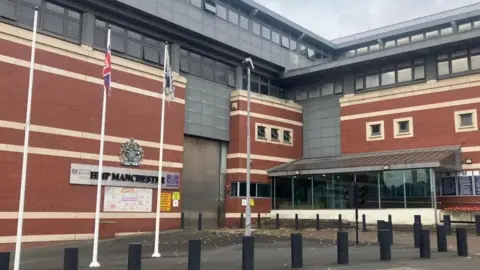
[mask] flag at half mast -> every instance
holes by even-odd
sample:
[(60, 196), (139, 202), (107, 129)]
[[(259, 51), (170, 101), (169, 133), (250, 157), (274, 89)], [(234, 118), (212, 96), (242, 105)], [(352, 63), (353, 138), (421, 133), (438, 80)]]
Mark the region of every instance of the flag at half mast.
[(165, 51), (164, 60), (165, 58), (164, 65), (164, 87), (163, 91), (165, 91), (165, 95), (166, 99), (170, 101), (174, 99), (174, 94), (173, 75), (171, 69), (170, 60), (169, 56), (168, 43), (166, 43), (165, 46)]

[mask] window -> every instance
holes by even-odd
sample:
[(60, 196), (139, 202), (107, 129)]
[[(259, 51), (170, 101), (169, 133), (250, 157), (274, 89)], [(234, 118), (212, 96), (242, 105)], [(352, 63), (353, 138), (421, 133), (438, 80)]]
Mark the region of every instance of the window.
[(379, 75), (377, 74), (373, 74), (365, 77), (365, 87), (367, 88), (371, 88), (378, 87), (380, 85), (379, 82)]
[(230, 22), (234, 24), (237, 25), (239, 24), (239, 17), (237, 13), (231, 10), (228, 10), (229, 23)]
[(404, 45), (409, 43), (409, 37), (405, 37), (403, 38), (397, 39), (397, 46), (399, 46)]
[(212, 0), (204, 0), (204, 6), (205, 10), (206, 10), (212, 13), (216, 14), (217, 12), (216, 3)]
[(447, 35), (453, 34), (453, 29), (451, 26), (446, 28), (440, 29), (440, 33), (442, 36)]
[(424, 40), (424, 36), (423, 33), (421, 34), (413, 35), (410, 37), (411, 41), (412, 42), (416, 42)]
[(282, 35), (281, 44), (284, 47), (288, 49), (290, 45), (289, 42), (289, 38), (285, 36)]
[(404, 68), (406, 69), (401, 69), (397, 71), (398, 81), (399, 83), (404, 82), (411, 81), (412, 79), (412, 68)]
[(203, 78), (212, 81), (214, 81), (214, 61), (205, 57), (203, 57), (202, 66), (203, 74)]
[(244, 29), (248, 30), (249, 28), (249, 22), (248, 18), (244, 17), (245, 16), (240, 16), (240, 26)]
[(260, 28), (261, 30), (260, 24), (256, 23), (257, 22), (252, 22), (252, 25), (253, 33), (257, 35), (261, 35), (261, 33), (259, 32), (261, 32)]
[(370, 45), (369, 47), (369, 51), (372, 52), (380, 50), (380, 44), (373, 44), (375, 45)]
[(480, 69), (480, 48), (470, 48), (472, 49), (456, 51), (451, 53), (441, 54), (437, 56), (437, 74), (440, 78), (443, 77), (447, 77), (459, 74), (460, 75), (473, 73), (471, 72)]
[(284, 130), (283, 133), (283, 139), (284, 143), (288, 143), (287, 144), (292, 142), (292, 136), (291, 131), (287, 130)]
[(220, 5), (216, 5), (216, 15), (220, 18), (226, 20), (227, 20), (227, 9), (224, 7)]
[(6, 0), (8, 1), (4, 1), (0, 2), (0, 17), (9, 18), (7, 19), (15, 20), (16, 18), (16, 2), (14, 2), (11, 0)]
[(478, 131), (477, 117), (477, 113), (476, 108), (472, 110), (456, 111), (454, 114), (455, 120), (454, 118), (455, 124), (455, 132), (459, 132)]
[(278, 33), (274, 31), (273, 30), (271, 34), (272, 40), (273, 42), (277, 44), (280, 44), (280, 37), (279, 33)]
[(265, 26), (262, 26), (262, 37), (266, 39), (270, 40), (270, 29)]
[(345, 53), (345, 57), (351, 57), (355, 55), (355, 50), (350, 50), (346, 52)]
[(395, 71), (390, 71), (388, 72), (383, 72), (381, 75), (381, 79), (382, 85), (387, 85), (394, 84), (395, 82)]
[(469, 23), (461, 24), (458, 26), (458, 31), (461, 32), (468, 31), (472, 29), (472, 24), (470, 21)]
[(358, 48), (356, 52), (358, 54), (356, 55), (367, 53), (368, 51), (368, 47), (361, 47), (363, 48)]
[(393, 119), (394, 131), (394, 138), (404, 138), (413, 137), (413, 119), (412, 117), (409, 117), (405, 118)]
[(383, 140), (384, 138), (384, 121), (377, 121), (373, 122), (367, 122), (366, 125), (366, 140), (368, 141)]
[[(251, 183), (250, 186), (250, 196), (253, 198), (270, 198), (271, 196), (270, 192), (271, 188), (271, 184), (257, 183)], [(233, 197), (245, 197), (246, 195), (246, 182), (232, 182), (230, 185), (230, 196)]]
[(432, 30), (434, 31), (426, 32), (425, 35), (426, 39), (428, 39), (435, 38), (439, 36), (439, 31), (437, 30)]
[(297, 50), (297, 42), (294, 40), (290, 40), (290, 50), (295, 51)]
[(336, 94), (340, 94), (343, 93), (343, 83), (341, 82), (336, 82), (335, 85), (334, 93)]
[(389, 48), (394, 47), (396, 43), (395, 44), (395, 40), (389, 40), (391, 41), (386, 41), (384, 44), (384, 48)]
[(279, 141), (279, 129), (277, 128), (271, 128), (271, 139), (274, 141)]
[(257, 139), (266, 139), (266, 127), (264, 126), (259, 126), (261, 125), (257, 126)]
[(355, 90), (363, 90), (364, 88), (364, 77), (357, 77), (355, 81)]
[(332, 83), (327, 83), (323, 85), (321, 89), (322, 95), (322, 96), (333, 95), (334, 91), (334, 84)]
[(202, 1), (204, 0), (190, 0), (190, 4), (199, 8), (202, 8)]

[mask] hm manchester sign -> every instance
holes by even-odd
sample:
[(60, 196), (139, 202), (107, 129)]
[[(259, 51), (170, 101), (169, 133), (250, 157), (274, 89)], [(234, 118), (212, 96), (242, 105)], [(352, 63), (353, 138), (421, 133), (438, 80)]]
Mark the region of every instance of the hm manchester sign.
[[(146, 188), (157, 188), (158, 182), (158, 171), (134, 169), (127, 168), (103, 166), (102, 185), (109, 186), (129, 187)], [(93, 165), (79, 164), (72, 163), (70, 171), (70, 184), (87, 185), (96, 185), (98, 177), (98, 166)], [(162, 189), (179, 189), (180, 178), (179, 173), (173, 172), (162, 172)]]

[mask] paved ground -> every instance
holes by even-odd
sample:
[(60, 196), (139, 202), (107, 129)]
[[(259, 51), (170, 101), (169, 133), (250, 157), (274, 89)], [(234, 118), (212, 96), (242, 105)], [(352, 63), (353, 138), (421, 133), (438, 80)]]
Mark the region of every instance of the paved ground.
[[(323, 269), (362, 269), (366, 270), (381, 269), (425, 270), (477, 269), (480, 262), (480, 257), (475, 254), (480, 252), (480, 238), (469, 234), (470, 257), (464, 258), (456, 256), (455, 247), (455, 237), (449, 238), (449, 247), (452, 251), (445, 253), (436, 253), (436, 238), (431, 236), (432, 250), (432, 259), (419, 259), (419, 251), (413, 248), (413, 241), (411, 235), (406, 233), (395, 233), (394, 245), (392, 249), (392, 262), (379, 262), (379, 251), (375, 232), (360, 233), (360, 246), (350, 246), (350, 265), (340, 267), (336, 262), (336, 246), (335, 242), (336, 230), (323, 230), (319, 232), (312, 230), (303, 230), (304, 269), (310, 270)], [(202, 269), (213, 270), (219, 269), (232, 270), (241, 269), (241, 260), (242, 252), (241, 242), (243, 230), (219, 230), (201, 232), (191, 231), (181, 231), (164, 233), (160, 237), (160, 251), (163, 258), (156, 259), (150, 258), (153, 251), (153, 236), (149, 235), (118, 239), (100, 242), (99, 251), (99, 260), (102, 269), (111, 270), (127, 269), (127, 252), (129, 243), (142, 243), (143, 247), (142, 270), (178, 270), (187, 269), (188, 239), (202, 239)], [(290, 246), (289, 237), (292, 230), (260, 230), (255, 232), (255, 269), (266, 270), (290, 269)], [(80, 269), (87, 269), (91, 260), (92, 246), (91, 240), (47, 247), (36, 247), (24, 250), (22, 254), (22, 270), (47, 270), (62, 269), (63, 261), (63, 248), (67, 246), (79, 247), (80, 259)], [(352, 241), (356, 238), (354, 232), (350, 232), (349, 236)]]

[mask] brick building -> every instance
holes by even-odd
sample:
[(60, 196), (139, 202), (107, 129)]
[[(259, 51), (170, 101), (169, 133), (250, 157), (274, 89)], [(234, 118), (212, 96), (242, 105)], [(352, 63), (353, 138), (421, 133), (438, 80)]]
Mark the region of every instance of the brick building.
[[(15, 242), (34, 6), (40, 9), (35, 66), (24, 228), (25, 242), (89, 239), (93, 237), (96, 189), (92, 176), (97, 170), (100, 133), (103, 61), (107, 26), (112, 28), (113, 92), (107, 103), (105, 150), (105, 172), (109, 175), (102, 191), (101, 234), (108, 236), (153, 232), (155, 223), (157, 170), (158, 164), (164, 44), (169, 42), (171, 63), (175, 81), (175, 99), (166, 105), (165, 148), (163, 166), (165, 181), (162, 197), (161, 230), (180, 228), (180, 212), (185, 213), (185, 227), (195, 227), (198, 213), (203, 215), (205, 228), (238, 226), (246, 191), (246, 152), (247, 78), (240, 62), (251, 56), (255, 64), (251, 79), (252, 213), (267, 216), (278, 213), (287, 218), (298, 213), (301, 219), (315, 216), (352, 218), (352, 211), (347, 209), (343, 192), (346, 185), (354, 181), (365, 184), (369, 198), (361, 210), (371, 221), (392, 214), (397, 222), (411, 223), (413, 214), (422, 214), (425, 223), (438, 222), (444, 208), (459, 206), (476, 206), (480, 201), (480, 146), (477, 115), (480, 60), (480, 5), (476, 4), (334, 40), (327, 40), (250, 0), (167, 0), (163, 1), (49, 0), (0, 0), (0, 171), (4, 184), (0, 190), (0, 243)], [(144, 155), (140, 166), (128, 166), (120, 162), (119, 151), (131, 139), (142, 148)], [(133, 177), (148, 179), (142, 182), (126, 181)]]

